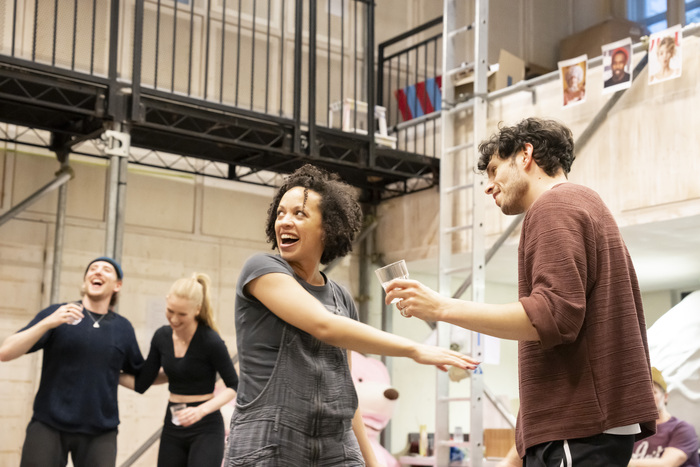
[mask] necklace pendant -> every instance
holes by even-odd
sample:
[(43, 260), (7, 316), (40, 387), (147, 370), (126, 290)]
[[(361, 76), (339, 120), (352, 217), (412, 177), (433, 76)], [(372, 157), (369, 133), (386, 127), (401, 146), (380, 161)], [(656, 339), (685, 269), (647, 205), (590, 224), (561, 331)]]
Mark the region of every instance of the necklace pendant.
[(93, 328), (100, 328), (100, 327), (99, 323), (95, 322), (93, 325)]

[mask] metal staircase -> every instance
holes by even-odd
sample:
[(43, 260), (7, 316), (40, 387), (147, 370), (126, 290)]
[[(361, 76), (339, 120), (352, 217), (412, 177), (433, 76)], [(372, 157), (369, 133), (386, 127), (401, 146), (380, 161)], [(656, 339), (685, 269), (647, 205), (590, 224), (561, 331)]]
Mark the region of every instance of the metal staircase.
[[(485, 282), (484, 181), (474, 170), (478, 156), (476, 144), (486, 136), (488, 52), (488, 0), (476, 0), (469, 2), (445, 0), (443, 16), (443, 63), (441, 127), (440, 203), (439, 272), (439, 292), (444, 296), (452, 296), (452, 285), (456, 275), (471, 273), (471, 300), (483, 303)], [(470, 387), (469, 398), (451, 396), (449, 375), (438, 371), (435, 436), (434, 442), (436, 466), (448, 466), (450, 462), (450, 446), (466, 447), (470, 467), (483, 466), (483, 416), (484, 386), (482, 372), (476, 371), (467, 380)], [(470, 429), (467, 443), (452, 440), (450, 434), (450, 403), (468, 400), (470, 405)], [(474, 75), (474, 92), (469, 100), (457, 104), (452, 76), (466, 68), (472, 68)], [(446, 323), (437, 323), (438, 344), (443, 347), (452, 347), (454, 326)], [(482, 362), (484, 338), (472, 332), (470, 349), (459, 349)], [(461, 256), (456, 254), (461, 251), (472, 251), (470, 264)], [(470, 113), (473, 124), (471, 130), (466, 128), (464, 115)], [(473, 23), (463, 24), (469, 18), (473, 18)], [(473, 43), (473, 53), (467, 52)], [(471, 12), (463, 11), (472, 8)]]

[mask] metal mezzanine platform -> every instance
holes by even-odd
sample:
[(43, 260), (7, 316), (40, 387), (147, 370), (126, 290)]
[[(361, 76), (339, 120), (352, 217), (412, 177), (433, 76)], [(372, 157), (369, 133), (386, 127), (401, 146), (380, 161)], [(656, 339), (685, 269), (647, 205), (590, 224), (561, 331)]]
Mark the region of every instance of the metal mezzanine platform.
[[(267, 94), (263, 112), (251, 104), (249, 109), (238, 103), (239, 80), (236, 69), (236, 103), (224, 99), (224, 63), (219, 70), (206, 60), (204, 81), (219, 78), (221, 87), (220, 97), (189, 91), (197, 85), (187, 84), (187, 92), (177, 92), (175, 56), (173, 51), (171, 86), (164, 86), (150, 75), (151, 70), (162, 69), (167, 44), (161, 46), (161, 55), (147, 55), (145, 38), (154, 20), (159, 31), (167, 25), (166, 8), (153, 20), (147, 2), (137, 2), (131, 11), (111, 0), (103, 54), (106, 58), (101, 76), (94, 57), (100, 53), (95, 34), (95, 11), (93, 17), (89, 71), (76, 65), (83, 39), (73, 26), (72, 53), (57, 51), (56, 33), (61, 27), (61, 18), (73, 16), (74, 25), (79, 21), (77, 15), (57, 4), (51, 33), (42, 36), (39, 12), (23, 17), (35, 30), (32, 42), (22, 45), (14, 40), (22, 35), (13, 20), (12, 46), (0, 48), (0, 122), (49, 132), (51, 136), (47, 149), (65, 154), (82, 141), (99, 138), (105, 130), (114, 129), (130, 134), (131, 147), (182, 157), (213, 161), (228, 169), (205, 175), (264, 185), (274, 185), (277, 178), (252, 176), (260, 172), (288, 173), (305, 163), (310, 162), (340, 174), (346, 181), (362, 190), (361, 201), (371, 203), (432, 187), (438, 183), (439, 159), (408, 151), (376, 146), (373, 136), (375, 121), (367, 121), (369, 132), (350, 132), (328, 127), (316, 117), (316, 109), (333, 100), (342, 100), (344, 87), (331, 93), (333, 66), (318, 70), (314, 52), (322, 48), (315, 39), (303, 44), (301, 35), (318, 35), (316, 5), (297, 0), (285, 16), (294, 15), (295, 33), (285, 39), (284, 27), (278, 40), (280, 44), (288, 43), (287, 56), (293, 64), (293, 80), (286, 80), (281, 75), (279, 95), (294, 92), (293, 107), (267, 112)], [(353, 74), (355, 92), (350, 97), (364, 98), (374, 106), (374, 67), (359, 66), (374, 60), (373, 5), (357, 0), (354, 10), (363, 20), (365, 57), (358, 58), (356, 50), (352, 66), (345, 63), (345, 71)], [(215, 48), (217, 39), (221, 38), (222, 60), (225, 38), (214, 36), (212, 23), (235, 24), (237, 19), (214, 15), (209, 8), (200, 12), (193, 5), (189, 13), (192, 19), (200, 14), (207, 27), (206, 55)], [(125, 40), (122, 23), (134, 14), (131, 56), (132, 62), (131, 79), (126, 79), (117, 66), (119, 53), (124, 55)], [(197, 173), (194, 165), (176, 166), (160, 163), (158, 159), (129, 158), (129, 162)], [(270, 44), (275, 40), (268, 24), (267, 35), (260, 35), (268, 46), (265, 61), (286, 60), (283, 55), (270, 57)], [(326, 77), (329, 84), (326, 96), (317, 95), (315, 90)], [(196, 68), (190, 43), (189, 80)], [(236, 63), (238, 68), (245, 53), (239, 40)], [(52, 53), (40, 60), (41, 40)], [(263, 77), (255, 75), (254, 61), (249, 89)], [(287, 91), (283, 87), (285, 81), (294, 81)], [(6, 135), (4, 140), (24, 144)], [(179, 18), (185, 12), (176, 10), (173, 15)], [(350, 18), (343, 17), (342, 22), (351, 24)]]

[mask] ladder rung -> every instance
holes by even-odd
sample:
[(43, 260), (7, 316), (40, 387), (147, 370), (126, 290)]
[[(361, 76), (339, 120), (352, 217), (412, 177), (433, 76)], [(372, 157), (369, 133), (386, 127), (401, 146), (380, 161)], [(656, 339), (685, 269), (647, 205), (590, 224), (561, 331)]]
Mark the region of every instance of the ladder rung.
[(445, 189), (444, 193), (448, 193), (446, 194), (452, 193), (459, 190), (468, 189), (472, 188), (475, 185), (472, 183), (467, 183), (469, 184), (458, 185), (452, 186)]
[(470, 397), (465, 396), (457, 397), (451, 397), (441, 396), (437, 398), (439, 402), (448, 402), (446, 403), (453, 402), (467, 402), (471, 400)]
[(443, 233), (447, 234), (451, 234), (456, 232), (468, 230), (473, 228), (473, 226), (471, 225), (463, 225), (459, 226), (455, 226), (447, 228), (443, 230)]
[(451, 77), (451, 76), (459, 73), (464, 71), (468, 71), (473, 69), (473, 63), (462, 62), (458, 67), (457, 67), (447, 71), (446, 74), (447, 77)]
[(472, 24), (466, 25), (449, 32), (448, 36), (450, 39), (459, 34), (471, 30), (474, 26), (473, 22)]
[(453, 440), (444, 440), (442, 441), (437, 441), (440, 446), (461, 447), (469, 447), (470, 445), (469, 441), (457, 442)]
[(444, 273), (448, 275), (461, 272), (471, 271), (471, 267), (458, 267), (454, 268), (447, 268), (443, 270)]
[(448, 110), (448, 114), (453, 114), (461, 111), (466, 110), (474, 106), (474, 99), (469, 99), (469, 100), (456, 104), (456, 105)]
[(463, 144), (447, 148), (445, 152), (449, 154), (460, 151), (466, 149), (472, 148), (473, 147), (473, 143), (465, 143)]

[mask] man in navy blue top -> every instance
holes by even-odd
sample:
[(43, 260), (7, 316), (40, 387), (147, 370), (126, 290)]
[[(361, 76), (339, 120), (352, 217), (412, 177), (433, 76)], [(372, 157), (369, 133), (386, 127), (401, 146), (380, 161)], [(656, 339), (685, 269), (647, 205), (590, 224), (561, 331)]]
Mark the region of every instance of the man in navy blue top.
[(7, 337), (0, 348), (0, 361), (9, 361), (30, 352), (44, 349), (40, 385), (35, 398), (33, 416), (27, 428), (20, 467), (65, 467), (70, 452), (74, 467), (115, 467), (117, 428), (119, 421), (117, 391), (120, 372), (135, 374), (143, 364), (143, 358), (138, 346), (133, 328), (127, 319), (112, 311), (122, 285), (123, 271), (116, 261), (107, 257), (100, 257), (90, 262), (86, 270), (81, 290), (83, 300), (62, 304), (54, 304), (39, 312), (29, 324), (15, 334)]

